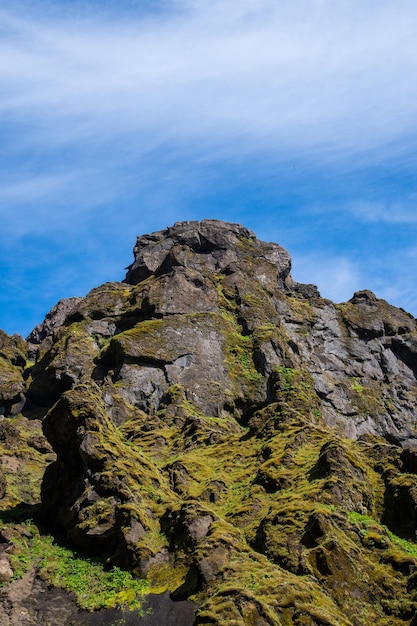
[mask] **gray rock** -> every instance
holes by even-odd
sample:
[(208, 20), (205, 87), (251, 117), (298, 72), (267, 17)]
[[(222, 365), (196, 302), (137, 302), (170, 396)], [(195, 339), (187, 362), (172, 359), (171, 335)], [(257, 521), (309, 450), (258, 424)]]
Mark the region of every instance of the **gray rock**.
[[(92, 378), (100, 384), (106, 379), (106, 405), (119, 423), (128, 417), (130, 407), (154, 413), (160, 409), (172, 387), (179, 386), (184, 390), (183, 400), (191, 403), (199, 413), (208, 416), (231, 415), (238, 420), (256, 404), (270, 401), (275, 369), (288, 366), (307, 379), (303, 382), (312, 388), (322, 417), (330, 425), (336, 425), (350, 438), (369, 433), (392, 437), (403, 444), (416, 438), (417, 360), (416, 320), (409, 314), (390, 305), (366, 290), (355, 293), (349, 302), (338, 305), (321, 298), (315, 286), (295, 284), (290, 274), (291, 260), (287, 251), (277, 244), (259, 241), (253, 232), (239, 225), (212, 220), (177, 222), (167, 229), (138, 237), (134, 252), (134, 261), (128, 270), (124, 283), (109, 283), (94, 290), (84, 298), (61, 301), (29, 337), (30, 346), (36, 351), (42, 344), (43, 358), (33, 369), (28, 398), (45, 406), (57, 400), (64, 391)], [(14, 398), (3, 401), (18, 403), (24, 390), (22, 378), (16, 378), (15, 386), (6, 385)], [(69, 332), (65, 323), (68, 319), (74, 323)], [(178, 407), (170, 412), (180, 414)]]
[(14, 573), (10, 565), (10, 563), (7, 557), (3, 556), (1, 557), (0, 558), (0, 582), (2, 583), (10, 581), (13, 577)]
[(53, 306), (51, 310), (47, 314), (44, 321), (36, 326), (31, 332), (26, 339), (30, 358), (35, 358), (39, 350), (39, 346), (44, 340), (52, 337), (54, 331), (61, 326), (77, 305), (83, 298), (78, 297), (72, 297), (59, 300), (57, 304)]
[[(204, 220), (200, 222), (196, 221), (178, 222), (172, 227), (152, 234), (138, 237), (134, 250), (135, 262), (129, 266), (125, 281), (130, 284), (137, 284), (153, 274), (167, 274), (173, 267), (179, 266), (191, 268), (201, 271), (205, 269), (212, 271), (223, 271), (234, 263), (239, 261), (244, 252), (258, 258), (264, 258), (278, 268), (280, 279), (283, 285), (289, 276), (291, 267), (291, 260), (287, 251), (277, 244), (258, 241), (253, 232), (237, 224), (226, 223), (216, 220)], [(242, 241), (246, 242), (247, 251), (243, 250)]]

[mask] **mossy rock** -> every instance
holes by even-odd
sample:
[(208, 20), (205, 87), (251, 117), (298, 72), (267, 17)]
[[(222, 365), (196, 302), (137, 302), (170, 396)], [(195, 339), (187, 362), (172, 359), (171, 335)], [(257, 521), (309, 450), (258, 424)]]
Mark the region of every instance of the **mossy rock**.
[[(239, 226), (191, 222), (139, 239), (125, 283), (107, 283), (76, 302), (62, 323), (56, 324), (36, 349), (36, 363), (27, 362), (26, 345), (21, 338), (0, 334), (0, 375), (5, 383), (2, 409), (14, 418), (1, 422), (0, 453), (7, 488), (0, 502), (6, 526), (4, 537), (13, 535), (13, 518), (32, 515), (39, 505), (41, 476), (43, 521), (58, 539), (60, 532), (77, 547), (146, 579), (154, 592), (192, 599), (198, 606), (196, 624), (369, 626), (411, 626), (417, 600), (415, 579), (416, 485), (416, 320), (367, 292), (358, 292), (350, 302), (335, 306), (310, 285), (297, 285), (290, 276), (290, 256), (278, 245), (259, 242), (253, 234)], [(52, 566), (42, 564), (41, 573), (48, 585), (57, 584)], [(22, 551), (18, 555), (36, 569), (35, 555)], [(40, 433), (39, 418), (44, 416), (43, 429), (55, 452), (51, 452)], [(118, 592), (112, 601), (127, 602), (130, 592)], [(32, 531), (27, 540), (33, 553), (36, 532)]]

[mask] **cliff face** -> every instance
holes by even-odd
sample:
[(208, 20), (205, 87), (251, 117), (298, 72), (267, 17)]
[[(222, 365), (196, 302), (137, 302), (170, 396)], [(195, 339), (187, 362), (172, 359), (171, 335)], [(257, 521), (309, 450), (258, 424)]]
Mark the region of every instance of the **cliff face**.
[[(139, 237), (124, 283), (107, 283), (82, 298), (61, 302), (27, 340), (3, 337), (0, 403), (8, 419), (20, 414), (43, 417), (43, 431), (58, 457), (47, 468), (42, 483), (42, 511), (51, 528), (64, 531), (74, 544), (92, 553), (107, 555), (110, 561), (148, 579), (157, 590), (169, 590), (175, 598), (192, 598), (198, 606), (195, 624), (306, 624), (351, 625), (416, 623), (415, 571), (417, 564), (414, 549), (417, 519), (417, 411), (417, 322), (412, 316), (365, 291), (356, 293), (349, 302), (337, 305), (321, 297), (314, 286), (298, 284), (291, 278), (291, 258), (279, 244), (261, 242), (243, 226), (209, 220), (179, 223), (163, 231)], [(26, 350), (36, 362), (27, 364)]]
[[(241, 226), (206, 220), (202, 222), (183, 222), (165, 230), (138, 238), (134, 251), (135, 261), (128, 269), (124, 284), (109, 284), (96, 289), (85, 298), (63, 301), (29, 337), (31, 346), (39, 344), (42, 357), (33, 371), (29, 394), (30, 400), (46, 407), (77, 382), (87, 380), (103, 381), (109, 372), (124, 400), (139, 409), (157, 411), (167, 390), (172, 385), (183, 385), (186, 398), (206, 416), (224, 417), (229, 414), (238, 421), (245, 421), (256, 406), (274, 401), (274, 389), (280, 366), (296, 370), (306, 379), (323, 420), (352, 438), (368, 433), (381, 435), (404, 445), (414, 445), (416, 435), (415, 404), (417, 388), (416, 377), (416, 320), (409, 314), (378, 299), (369, 291), (358, 292), (348, 303), (337, 305), (321, 297), (314, 286), (297, 284), (290, 278), (291, 259), (280, 245), (258, 241), (254, 234)], [(51, 339), (57, 314), (61, 330)]]

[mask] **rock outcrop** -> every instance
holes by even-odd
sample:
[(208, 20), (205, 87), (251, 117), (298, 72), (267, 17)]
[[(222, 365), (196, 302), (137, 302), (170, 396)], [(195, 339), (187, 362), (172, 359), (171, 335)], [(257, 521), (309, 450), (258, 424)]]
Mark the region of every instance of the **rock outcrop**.
[[(416, 321), (411, 315), (386, 303), (367, 290), (356, 293), (348, 303), (337, 305), (321, 297), (315, 286), (296, 283), (291, 278), (291, 261), (287, 252), (277, 244), (260, 242), (253, 233), (238, 225), (206, 220), (202, 222), (183, 222), (163, 231), (138, 238), (134, 251), (135, 261), (128, 269), (125, 283), (136, 285), (152, 276), (156, 278), (167, 277), (159, 297), (148, 301), (153, 317), (164, 317), (170, 314), (229, 311), (234, 314), (243, 334), (252, 340), (250, 360), (269, 387), (277, 365), (304, 371), (311, 379), (324, 421), (339, 428), (352, 438), (368, 433), (382, 435), (405, 445), (417, 443), (415, 413), (417, 360)], [(206, 406), (202, 409), (209, 415), (213, 414), (213, 407)], [(202, 345), (193, 352), (204, 354)], [(223, 364), (217, 360), (219, 374)]]
[(53, 332), (61, 326), (72, 310), (82, 299), (78, 297), (71, 297), (73, 298), (62, 299), (49, 311), (43, 322), (37, 325), (26, 339), (28, 346), (28, 351), (30, 358), (36, 358), (38, 353), (38, 347), (43, 341), (45, 350), (45, 342), (48, 341), (52, 346), (53, 340)]
[(25, 343), (20, 336), (16, 335), (10, 337), (0, 329), (0, 416), (3, 415), (17, 414), (25, 403), (24, 393), (25, 389), (25, 384), (23, 376), (24, 368), (26, 367), (27, 351)]
[[(5, 364), (0, 399), (4, 415), (43, 416), (43, 430), (57, 457), (45, 470), (42, 486), (42, 513), (52, 532), (63, 532), (74, 545), (144, 578), (159, 592), (168, 590), (176, 602), (192, 598), (198, 605), (194, 624), (222, 624), (364, 626), (373, 621), (384, 626), (417, 624), (417, 550), (413, 551), (417, 527), (417, 323), (413, 316), (366, 291), (357, 292), (348, 303), (336, 304), (321, 297), (316, 287), (293, 281), (289, 254), (278, 244), (261, 242), (245, 227), (211, 220), (179, 223), (165, 230), (138, 238), (124, 282), (103, 284), (83, 298), (62, 302), (26, 342), (4, 336), (0, 356)], [(51, 459), (50, 452), (39, 439), (36, 453)]]
[(206, 220), (202, 222), (181, 222), (166, 230), (138, 238), (134, 251), (136, 261), (129, 267), (124, 283), (107, 284), (93, 291), (85, 298), (62, 301), (47, 318), (55, 324), (44, 323), (29, 338), (31, 346), (36, 340), (40, 354), (29, 389), (29, 399), (46, 407), (61, 396), (62, 392), (87, 379), (101, 381), (110, 371), (113, 381), (117, 379), (120, 395), (130, 404), (146, 411), (157, 411), (168, 389), (177, 384), (184, 386), (186, 398), (207, 416), (230, 414), (241, 416), (252, 407), (272, 399), (275, 378), (280, 377), (279, 367), (296, 370), (310, 387), (324, 421), (339, 428), (351, 439), (367, 433), (382, 435), (405, 445), (413, 444), (416, 436), (415, 412), (416, 384), (416, 321), (411, 315), (377, 298), (369, 291), (357, 292), (349, 302), (338, 305), (320, 297), (318, 291), (310, 285), (299, 285), (290, 278), (291, 259), (280, 245), (258, 241), (252, 232), (238, 225)]

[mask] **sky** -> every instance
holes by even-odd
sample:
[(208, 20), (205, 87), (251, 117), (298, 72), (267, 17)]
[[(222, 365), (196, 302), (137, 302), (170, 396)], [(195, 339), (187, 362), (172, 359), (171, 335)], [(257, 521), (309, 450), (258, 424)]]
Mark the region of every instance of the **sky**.
[(379, 296), (417, 316), (417, 2), (404, 0), (162, 0), (23, 0), (0, 3), (0, 329), (26, 336), (60, 298), (83, 295), (103, 282), (123, 280), (137, 235), (154, 232), (182, 220), (212, 218), (241, 223), (254, 231), (260, 239), (277, 242), (291, 253), (295, 280), (317, 284), (322, 295), (337, 302), (347, 301), (359, 289), (370, 289)]

